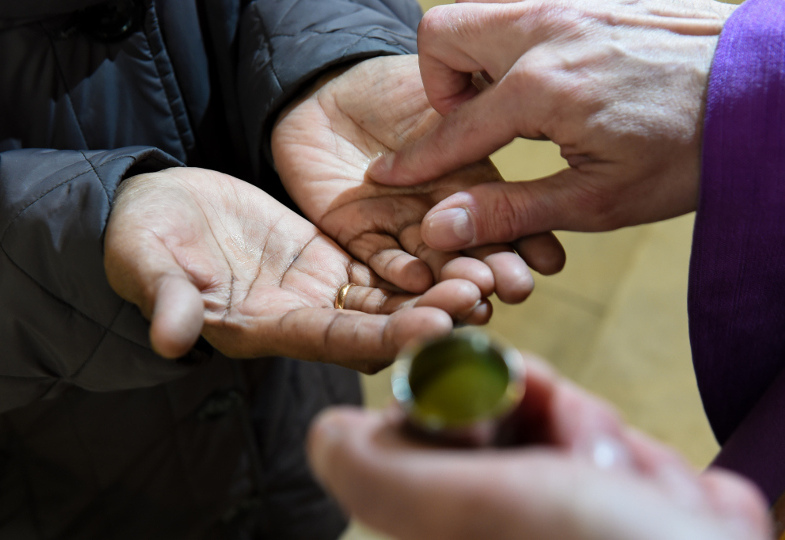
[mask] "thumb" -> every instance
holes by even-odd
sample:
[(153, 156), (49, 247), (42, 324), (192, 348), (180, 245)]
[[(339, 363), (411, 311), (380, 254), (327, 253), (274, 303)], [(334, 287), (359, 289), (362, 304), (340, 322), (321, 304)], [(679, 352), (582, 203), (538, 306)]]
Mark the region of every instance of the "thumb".
[(511, 242), (519, 238), (553, 230), (597, 230), (599, 223), (598, 217), (591, 209), (577, 173), (574, 169), (566, 169), (549, 177), (534, 181), (485, 183), (452, 195), (433, 207), (422, 220), (422, 238), (432, 249), (452, 251), (493, 243)]
[(178, 272), (163, 275), (158, 278), (152, 302), (153, 307), (151, 317), (150, 338), (153, 349), (162, 356), (168, 358), (177, 358), (187, 353), (197, 340), (202, 330), (204, 319), (204, 303), (198, 289), (192, 284), (183, 271), (178, 268)]
[(204, 303), (199, 290), (191, 281), (186, 273), (167, 249), (153, 242), (144, 242), (128, 234), (129, 228), (118, 227), (111, 224), (107, 230), (105, 268), (108, 281), (117, 294), (126, 300), (137, 305), (151, 324), (149, 332), (152, 348), (160, 355), (167, 358), (176, 358), (185, 354), (194, 344), (200, 335), (204, 320)]

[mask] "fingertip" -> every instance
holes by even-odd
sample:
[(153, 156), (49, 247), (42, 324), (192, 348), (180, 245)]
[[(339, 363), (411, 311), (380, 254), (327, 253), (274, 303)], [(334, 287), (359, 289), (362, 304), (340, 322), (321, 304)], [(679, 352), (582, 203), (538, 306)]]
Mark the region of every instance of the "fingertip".
[(419, 306), (409, 310), (396, 312), (390, 316), (395, 321), (393, 338), (397, 351), (412, 343), (447, 336), (453, 330), (453, 319), (447, 312), (437, 307)]
[(439, 275), (439, 281), (446, 281), (452, 279), (461, 279), (469, 281), (475, 284), (479, 289), (482, 296), (485, 297), (489, 296), (495, 292), (495, 280), (494, 273), (490, 266), (483, 260), (478, 257), (475, 259), (473, 253), (468, 253), (469, 257), (457, 257), (444, 264)]
[(415, 306), (420, 307), (428, 307), (437, 308), (452, 317), (460, 318), (462, 314), (466, 314), (476, 306), (477, 302), (483, 298), (479, 287), (473, 282), (463, 279), (451, 279), (437, 284), (416, 300)]
[(197, 338), (187, 341), (175, 341), (171, 339), (166, 331), (159, 330), (159, 325), (152, 324), (150, 328), (150, 340), (153, 351), (160, 356), (167, 359), (176, 359), (186, 355), (191, 348), (196, 342)]
[(551, 232), (546, 232), (521, 238), (515, 241), (515, 248), (523, 260), (525, 260), (529, 267), (542, 275), (552, 275), (558, 273), (564, 268), (566, 261), (566, 253), (563, 246), (555, 235)]
[(460, 201), (455, 194), (433, 209), (424, 217), (421, 228), (422, 237), (426, 244), (433, 249), (445, 251), (456, 251), (474, 245), (476, 228), (471, 214), (464, 206), (446, 207)]
[(512, 252), (498, 252), (485, 257), (485, 261), (491, 268), (494, 275), (496, 287), (496, 293), (499, 300), (507, 304), (517, 304), (523, 302), (533, 291), (535, 284), (534, 279), (526, 263), (516, 254)]
[(395, 155), (392, 153), (381, 153), (371, 161), (367, 169), (366, 174), (369, 179), (380, 184), (391, 184), (391, 173), (395, 159)]
[(447, 115), (458, 109), (462, 104), (478, 95), (480, 91), (472, 82), (472, 74), (459, 74), (456, 82), (452, 84), (455, 90), (453, 93), (445, 95), (436, 95), (432, 92), (429, 96), (429, 100), (433, 108), (443, 116)]
[(201, 333), (204, 322), (204, 304), (198, 289), (185, 278), (180, 276), (165, 276), (161, 279), (157, 290), (151, 317), (150, 334), (151, 346), (155, 352), (165, 358), (178, 358), (186, 354), (195, 344)]
[(423, 293), (434, 285), (434, 277), (432, 271), (424, 261), (414, 258), (402, 268), (399, 276), (390, 275), (387, 279), (395, 285), (406, 291), (417, 294)]
[(769, 538), (771, 533), (771, 522), (769, 518), (768, 502), (759, 488), (746, 479), (734, 473), (717, 468), (710, 468), (700, 476), (700, 481), (706, 490), (711, 506), (717, 514), (725, 516), (735, 524), (736, 528), (747, 534), (743, 538)]
[(384, 250), (383, 252), (373, 255), (368, 262), (370, 267), (384, 280), (403, 290), (411, 293), (420, 294), (425, 292), (434, 284), (434, 278), (430, 268), (425, 262), (405, 252), (398, 250)]
[(429, 311), (428, 323), (420, 327), (421, 334), (421, 338), (433, 339), (447, 336), (452, 332), (454, 324), (453, 319), (449, 314), (442, 310), (437, 308), (423, 308)]
[(407, 147), (404, 148), (396, 152), (388, 152), (379, 155), (370, 162), (366, 172), (366, 177), (372, 181), (380, 184), (394, 186), (407, 186), (427, 182), (431, 178), (423, 177), (414, 171), (407, 165), (408, 156)]
[(552, 273), (560, 270), (565, 258), (563, 248), (554, 235), (548, 231), (560, 227), (565, 210), (563, 206), (556, 207), (557, 196), (552, 195), (562, 189), (560, 183), (544, 179), (539, 181), (503, 182), (492, 182), (482, 183), (451, 195), (434, 206), (423, 218), (421, 227), (423, 240), (433, 249), (444, 250), (458, 250), (491, 244), (515, 242), (522, 238), (528, 239), (521, 246), (532, 261), (529, 267)]
[(471, 325), (482, 325), (488, 322), (492, 314), (493, 309), (491, 303), (481, 291), (478, 285), (472, 281), (464, 279), (455, 279), (440, 283), (445, 293), (449, 291), (449, 298), (436, 305), (441, 308), (446, 310), (451, 317), (450, 331), (454, 322)]
[(464, 317), (461, 322), (470, 325), (477, 326), (486, 324), (491, 319), (493, 312), (493, 307), (491, 302), (487, 298), (483, 298), (476, 303), (471, 309), (467, 316)]
[[(488, 278), (489, 282), (486, 287), (481, 286), (481, 290), (484, 297), (489, 296), (494, 291), (501, 302), (509, 304), (520, 303), (530, 295), (534, 287), (534, 279), (525, 261), (505, 244), (491, 244), (489, 245), (464, 250), (465, 254), (471, 257), (475, 257), (485, 270), (490, 274)], [(471, 280), (479, 285), (476, 279)]]

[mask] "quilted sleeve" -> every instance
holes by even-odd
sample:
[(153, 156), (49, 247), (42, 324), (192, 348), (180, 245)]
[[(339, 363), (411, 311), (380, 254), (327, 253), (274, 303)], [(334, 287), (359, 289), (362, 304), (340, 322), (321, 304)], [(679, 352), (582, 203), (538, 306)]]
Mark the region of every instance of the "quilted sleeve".
[(156, 149), (138, 147), (109, 151), (14, 150), (0, 153), (0, 327), (0, 412), (24, 405), (34, 400), (53, 396), (72, 385), (90, 390), (105, 391), (153, 385), (186, 374), (188, 362), (171, 362), (159, 357), (151, 350), (147, 335), (147, 324), (136, 307), (122, 300), (108, 285), (103, 268), (103, 233), (116, 187), (123, 177), (176, 165), (177, 161)]
[(269, 137), (277, 112), (310, 82), (331, 67), (360, 59), (383, 55), (416, 53), (416, 30), (422, 12), (415, 0), (287, 0), (271, 1), (257, 0), (247, 7), (240, 22), (238, 80), (238, 98), (244, 115), (246, 135), (251, 146), (257, 169), (262, 155), (270, 162)]

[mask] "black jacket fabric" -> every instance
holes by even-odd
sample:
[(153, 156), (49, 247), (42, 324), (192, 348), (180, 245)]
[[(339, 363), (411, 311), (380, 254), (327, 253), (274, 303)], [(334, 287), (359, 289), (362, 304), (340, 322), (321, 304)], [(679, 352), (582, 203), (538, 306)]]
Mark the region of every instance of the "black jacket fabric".
[(214, 169), (248, 180), (284, 201), (286, 197), (269, 161), (269, 134), (277, 111), (328, 68), (370, 56), (413, 53), (420, 7), (412, 0), (28, 0), (0, 3), (0, 539), (335, 538), (345, 520), (308, 475), (302, 440), (311, 417), (328, 403), (360, 401), (356, 375), (342, 368), (279, 358), (237, 362), (200, 345), (179, 362), (165, 361), (150, 350), (145, 319), (111, 290), (103, 272), (102, 235), (118, 183), (133, 174), (184, 164)]

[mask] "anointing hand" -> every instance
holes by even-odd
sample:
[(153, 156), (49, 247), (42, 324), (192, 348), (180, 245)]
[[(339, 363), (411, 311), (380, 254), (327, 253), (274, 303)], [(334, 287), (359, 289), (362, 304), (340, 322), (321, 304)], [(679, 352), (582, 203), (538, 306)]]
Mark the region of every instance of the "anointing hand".
[[(416, 143), (372, 163), (368, 173), (377, 181), (391, 185), (414, 185), (484, 157), (519, 136), (531, 139), (549, 139), (560, 146), (569, 168), (539, 181), (480, 185), (442, 201), (424, 218), (422, 234), (427, 244), (437, 249), (461, 249), (553, 230), (599, 231), (661, 220), (696, 209), (700, 166), (702, 112), (710, 65), (724, 22), (736, 7), (711, 0), (528, 0), (524, 2), (496, 1), (440, 6), (427, 12), (419, 31), (420, 66), (428, 99), (445, 118)], [(471, 79), (479, 72), (491, 83), (481, 92)]]
[(309, 456), (315, 474), (352, 517), (392, 537), (409, 540), (535, 539), (540, 540), (769, 540), (771, 524), (762, 495), (749, 482), (733, 474), (713, 469), (699, 476), (676, 452), (623, 425), (609, 406), (557, 376), (542, 365), (530, 363), (527, 367), (527, 393), (515, 419), (523, 445), (518, 447), (471, 449), (437, 447), (407, 437), (398, 411), (368, 412), (350, 408), (334, 408), (320, 415), (312, 426), (308, 444)]

